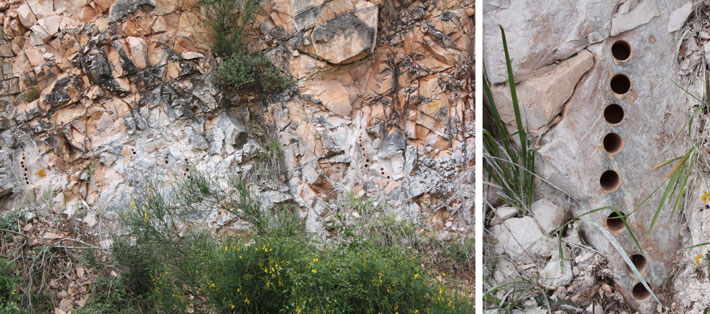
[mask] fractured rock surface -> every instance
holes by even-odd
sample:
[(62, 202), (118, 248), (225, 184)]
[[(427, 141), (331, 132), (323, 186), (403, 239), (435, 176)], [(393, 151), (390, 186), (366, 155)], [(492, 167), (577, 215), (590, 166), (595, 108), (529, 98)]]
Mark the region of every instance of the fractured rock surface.
[[(10, 1), (8, 7), (0, 10), (5, 22), (0, 38), (0, 190), (2, 209), (18, 206), (22, 191), (51, 192), (58, 196), (52, 207), (58, 212), (75, 213), (77, 207), (86, 206), (93, 226), (106, 226), (101, 221), (114, 219), (128, 204), (131, 194), (149, 179), (169, 181), (189, 175), (189, 169), (201, 170), (223, 181), (231, 175), (260, 175), (255, 160), (271, 149), (256, 136), (262, 131), (247, 123), (252, 113), (262, 118), (268, 132), (281, 147), (284, 155), (280, 183), (253, 186), (265, 205), (289, 202), (299, 205), (301, 217), (311, 231), (325, 233), (323, 223), (345, 195), (364, 196), (386, 202), (389, 211), (446, 235), (473, 233), (474, 124), (473, 93), (473, 1), (438, 3), (343, 0), (334, 1), (272, 0), (256, 18), (259, 33), (253, 44), (294, 79), (291, 89), (251, 103), (247, 95), (228, 96), (213, 83), (211, 51), (202, 38), (196, 1), (138, 0), (37, 1)], [(229, 220), (216, 212), (203, 213), (209, 223), (219, 225)]]

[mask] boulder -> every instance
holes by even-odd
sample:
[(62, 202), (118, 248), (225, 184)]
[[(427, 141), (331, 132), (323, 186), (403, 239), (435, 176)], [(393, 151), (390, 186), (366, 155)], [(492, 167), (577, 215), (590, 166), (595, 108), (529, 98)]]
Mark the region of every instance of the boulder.
[(377, 20), (378, 8), (373, 6), (350, 13), (343, 14), (314, 29), (312, 35), (313, 49), (316, 56), (333, 64), (345, 64), (354, 62), (361, 59), (373, 51), (375, 45), (377, 29)]
[(491, 220), (490, 224), (491, 226), (499, 224), (510, 218), (511, 218), (518, 214), (518, 209), (514, 207), (508, 206), (504, 206), (506, 207), (500, 207), (496, 209), (495, 210), (494, 216)]

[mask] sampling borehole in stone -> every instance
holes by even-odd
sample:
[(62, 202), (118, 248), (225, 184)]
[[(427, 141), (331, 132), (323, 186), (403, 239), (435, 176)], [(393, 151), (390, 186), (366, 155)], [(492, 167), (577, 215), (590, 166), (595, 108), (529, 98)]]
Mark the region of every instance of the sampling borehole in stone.
[(604, 113), (604, 117), (606, 121), (607, 122), (612, 125), (616, 125), (618, 124), (624, 119), (625, 115), (623, 108), (620, 105), (616, 104), (610, 104), (605, 108)]
[(618, 61), (627, 61), (631, 56), (631, 47), (626, 41), (620, 40), (614, 43), (611, 48), (612, 56)]
[(651, 296), (650, 292), (644, 287), (642, 283), (638, 282), (640, 283), (635, 284), (632, 290), (632, 295), (634, 299), (638, 302), (641, 302), (649, 300)]
[(608, 133), (603, 139), (603, 145), (605, 150), (609, 153), (616, 153), (620, 151), (623, 147), (623, 140), (619, 134), (615, 133)]
[[(630, 258), (633, 264), (639, 272), (643, 275), (646, 269), (647, 264), (646, 259), (643, 255), (639, 254), (635, 254), (630, 256)], [(627, 273), (631, 276), (635, 276), (635, 275), (632, 269), (627, 265), (626, 267)]]
[(622, 95), (628, 92), (631, 88), (631, 82), (629, 78), (625, 75), (623, 74), (617, 74), (611, 78), (610, 86), (613, 92), (617, 94)]
[(618, 212), (613, 212), (607, 217), (606, 221), (606, 225), (608, 229), (608, 230), (617, 235), (625, 231), (626, 227), (621, 218), (617, 213)]
[(612, 170), (607, 170), (601, 175), (600, 179), (600, 183), (601, 187), (604, 192), (609, 193), (614, 191), (618, 188), (620, 184), (620, 180), (619, 176), (617, 172)]

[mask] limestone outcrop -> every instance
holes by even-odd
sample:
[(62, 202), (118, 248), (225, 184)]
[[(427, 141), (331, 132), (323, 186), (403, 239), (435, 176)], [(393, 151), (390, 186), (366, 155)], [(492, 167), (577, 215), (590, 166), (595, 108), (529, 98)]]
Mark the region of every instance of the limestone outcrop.
[[(310, 231), (326, 233), (323, 223), (347, 195), (364, 196), (386, 203), (389, 211), (445, 235), (473, 233), (474, 188), (473, 1), (449, 2), (337, 0), (265, 0), (254, 27), (252, 46), (264, 51), (267, 57), (293, 79), (289, 89), (261, 100), (225, 92), (215, 83), (212, 70), (215, 65), (199, 21), (201, 11), (196, 1), (130, 0), (25, 0), (0, 1), (0, 19), (4, 23), (0, 36), (0, 207), (6, 210), (23, 205), (24, 194), (51, 195), (53, 212), (71, 216), (81, 207), (95, 220), (110, 222), (128, 204), (132, 192), (151, 179), (169, 181), (188, 176), (192, 168), (224, 180), (233, 175), (251, 175), (260, 173), (255, 161), (272, 149), (259, 138), (267, 133), (283, 151), (283, 172), (278, 172), (280, 183), (253, 186), (265, 204), (296, 203)], [(224, 223), (227, 219), (213, 212), (204, 214), (211, 225)], [(255, 116), (264, 129), (250, 124)]]

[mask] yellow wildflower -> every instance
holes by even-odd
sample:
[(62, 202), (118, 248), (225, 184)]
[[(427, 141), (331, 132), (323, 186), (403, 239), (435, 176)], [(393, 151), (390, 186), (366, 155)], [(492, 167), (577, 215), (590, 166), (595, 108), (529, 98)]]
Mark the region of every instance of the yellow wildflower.
[(317, 274), (317, 269), (313, 268), (315, 269), (313, 269), (310, 271), (314, 274)]
[(244, 303), (249, 304), (250, 304), (250, 300), (247, 298), (245, 298), (244, 301)]
[(212, 288), (216, 288), (216, 286), (213, 282), (212, 284), (210, 284), (211, 289)]
[(319, 260), (317, 257), (313, 259), (314, 264), (315, 263), (319, 261)]
[(225, 246), (224, 248), (225, 252), (228, 252), (228, 246)]
[(135, 210), (136, 206), (134, 202), (130, 202), (130, 206), (133, 210), (134, 208)]
[(231, 309), (234, 309), (235, 307), (235, 305), (230, 303), (229, 306), (230, 304)]
[(147, 209), (144, 214), (144, 220), (147, 224), (150, 220), (150, 219), (147, 211)]
[(702, 202), (703, 200), (703, 204), (706, 204), (709, 199), (710, 201), (710, 192), (706, 191), (706, 193), (705, 191), (701, 197)]
[(700, 265), (700, 259), (704, 257), (704, 255), (703, 254), (699, 254), (699, 255), (695, 257), (695, 261), (698, 266)]
[(416, 279), (420, 276), (419, 275), (417, 272), (414, 276), (414, 279)]

